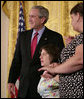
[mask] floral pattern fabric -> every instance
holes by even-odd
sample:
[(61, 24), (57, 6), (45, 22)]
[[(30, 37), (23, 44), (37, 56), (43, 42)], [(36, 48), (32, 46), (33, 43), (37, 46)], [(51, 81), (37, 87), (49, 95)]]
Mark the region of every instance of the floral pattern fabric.
[(38, 93), (43, 97), (41, 98), (59, 98), (59, 83), (57, 82), (53, 79), (48, 79), (48, 80), (42, 77), (39, 82), (37, 89)]

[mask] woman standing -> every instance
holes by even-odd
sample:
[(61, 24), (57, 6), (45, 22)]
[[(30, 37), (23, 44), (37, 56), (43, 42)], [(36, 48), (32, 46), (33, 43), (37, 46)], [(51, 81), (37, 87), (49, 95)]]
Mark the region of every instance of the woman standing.
[[(51, 66), (45, 67), (43, 67), (39, 69), (39, 71), (44, 70), (49, 71), (46, 73), (51, 73), (52, 75), (55, 74), (60, 74), (60, 82), (59, 86), (60, 94), (60, 98), (83, 98), (83, 3), (80, 3), (78, 4), (72, 8), (71, 12), (70, 13), (72, 21), (71, 23), (73, 27), (74, 30), (80, 33), (78, 34), (80, 35), (78, 35), (63, 49), (61, 53), (61, 62), (59, 66), (55, 63), (50, 65)], [(44, 77), (48, 77), (45, 75), (47, 74), (43, 75)]]

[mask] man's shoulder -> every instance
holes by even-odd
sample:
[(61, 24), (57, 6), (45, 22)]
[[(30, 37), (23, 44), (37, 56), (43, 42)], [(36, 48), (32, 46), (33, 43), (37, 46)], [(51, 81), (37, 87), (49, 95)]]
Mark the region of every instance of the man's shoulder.
[(32, 31), (32, 29), (28, 30), (26, 30), (22, 32), (20, 32), (21, 35), (25, 35), (31, 33)]
[(29, 30), (25, 30), (24, 33), (32, 32), (34, 30), (30, 29)]
[(51, 29), (48, 29), (46, 26), (46, 31), (52, 35), (54, 35), (58, 36), (56, 35), (61, 36), (61, 34), (60, 33), (55, 31)]

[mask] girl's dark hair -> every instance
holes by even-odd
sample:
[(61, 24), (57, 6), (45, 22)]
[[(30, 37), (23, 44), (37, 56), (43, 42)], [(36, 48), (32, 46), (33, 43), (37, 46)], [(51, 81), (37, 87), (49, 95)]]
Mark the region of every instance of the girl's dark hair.
[(40, 54), (42, 50), (42, 49), (46, 50), (49, 55), (50, 56), (52, 60), (51, 59), (51, 63), (54, 62), (59, 62), (60, 55), (60, 51), (58, 47), (55, 46), (57, 45), (52, 44), (49, 44), (42, 46), (40, 50)]
[(79, 3), (72, 8), (70, 12), (70, 14), (75, 14), (79, 13), (81, 17), (82, 15), (83, 17), (83, 3), (81, 3), (83, 2)]

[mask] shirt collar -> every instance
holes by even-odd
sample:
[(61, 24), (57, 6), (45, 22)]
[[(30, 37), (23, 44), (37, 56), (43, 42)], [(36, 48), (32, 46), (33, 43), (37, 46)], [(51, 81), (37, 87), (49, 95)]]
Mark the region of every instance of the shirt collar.
[[(38, 31), (38, 35), (42, 34), (44, 32), (45, 28), (45, 27), (44, 25), (42, 29)], [(33, 34), (34, 36), (36, 32), (34, 28), (33, 30)]]

